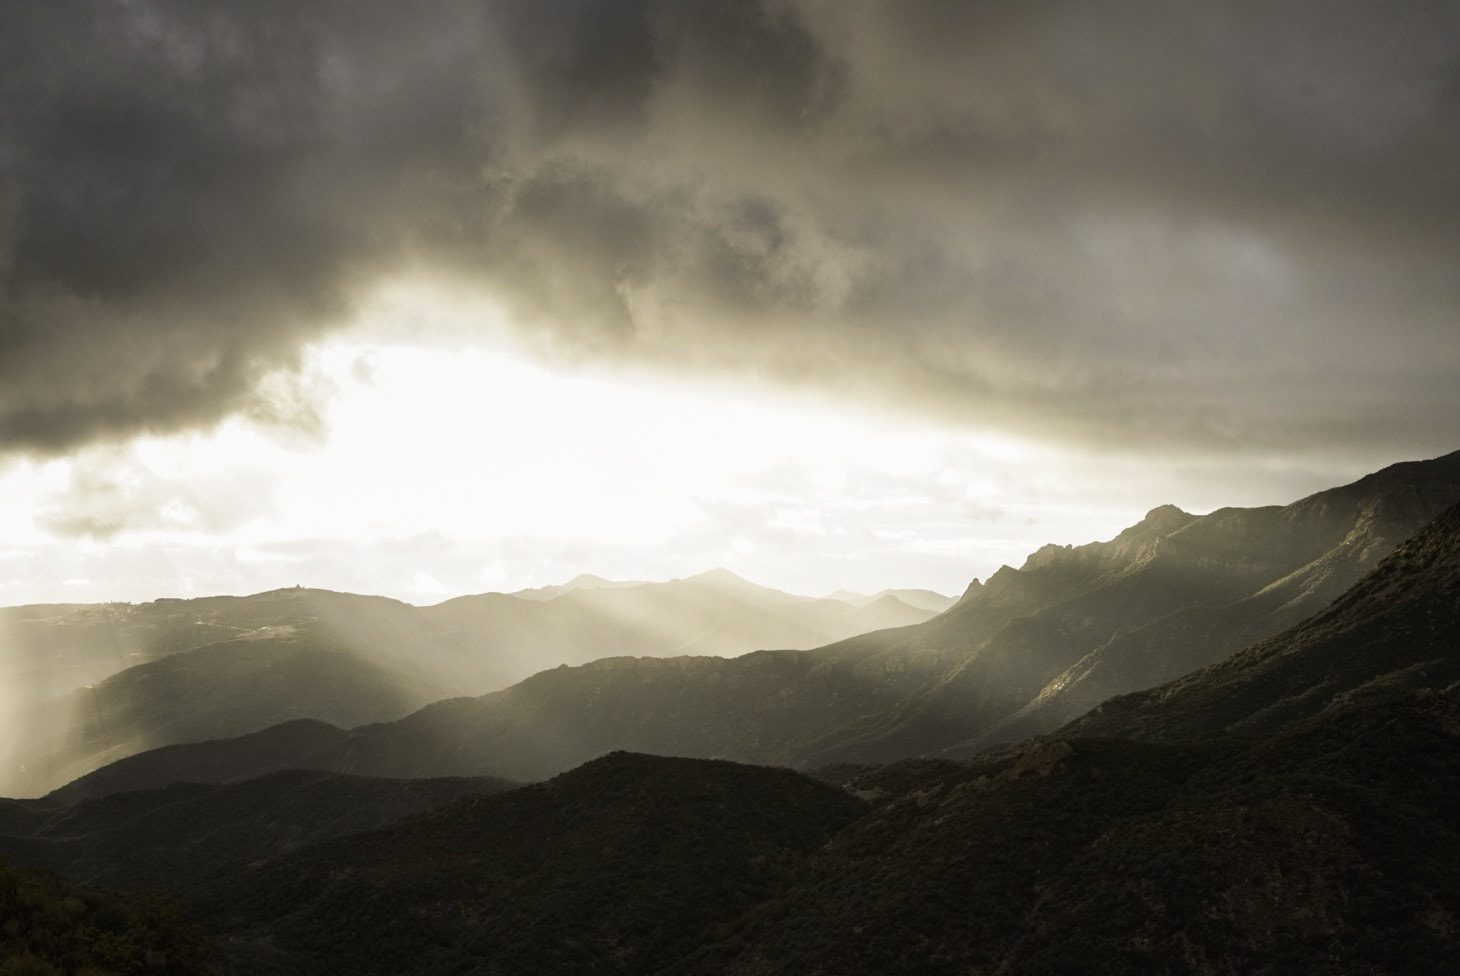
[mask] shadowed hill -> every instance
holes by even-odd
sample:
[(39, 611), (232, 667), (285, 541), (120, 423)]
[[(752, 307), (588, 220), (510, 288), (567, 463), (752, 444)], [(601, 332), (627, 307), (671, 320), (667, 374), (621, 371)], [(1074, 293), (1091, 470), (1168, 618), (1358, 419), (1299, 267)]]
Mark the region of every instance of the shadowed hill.
[(1460, 755), (1455, 732), (1460, 704), (1451, 696), (1367, 704), (1264, 741), (1221, 739), (1182, 745), (1063, 738), (969, 765), (893, 765), (851, 785), (880, 799), (877, 807), (812, 856), (780, 897), (752, 909), (672, 973), (737, 976), (808, 973), (944, 976), (973, 972), (1022, 974), (1359, 972), (1439, 975), (1450, 972), (1460, 943), (1460, 835), (1453, 826), (1454, 803), (1460, 799)]
[(277, 773), (235, 784), (176, 784), (163, 789), (122, 793), (71, 804), (56, 799), (0, 801), (0, 850), (15, 862), (56, 869), (77, 882), (119, 888), (186, 894), (197, 884), (223, 871), (333, 837), (379, 828), (411, 814), (439, 806), (467, 794), (503, 792), (517, 784), (483, 778), (392, 780), (358, 778), (329, 773), (293, 771)]
[(379, 831), (348, 837), (266, 861), (214, 884), (203, 915), (218, 932), (229, 971), (328, 974), (481, 971), (524, 973), (598, 972), (654, 973), (709, 937), (712, 925), (729, 921), (775, 891), (803, 857), (864, 811), (864, 805), (840, 790), (785, 770), (617, 753), (544, 783), (495, 796), (469, 797)]

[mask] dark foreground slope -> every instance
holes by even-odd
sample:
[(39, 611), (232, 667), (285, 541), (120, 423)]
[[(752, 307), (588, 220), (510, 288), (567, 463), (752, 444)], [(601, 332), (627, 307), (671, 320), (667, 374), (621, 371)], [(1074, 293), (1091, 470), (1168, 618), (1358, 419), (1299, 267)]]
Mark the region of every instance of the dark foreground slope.
[[(1051, 731), (1108, 696), (1147, 688), (1201, 667), (1318, 612), (1415, 530), (1460, 498), (1459, 453), (1431, 461), (1402, 464), (1283, 507), (1222, 510), (1200, 517), (1163, 507), (1107, 543), (1041, 549), (1019, 570), (1005, 568), (931, 622), (872, 633), (808, 652), (767, 651), (736, 658), (614, 658), (543, 672), (491, 696), (442, 701), (395, 722), (343, 731), (318, 727), (299, 753), (299, 764), (371, 776), (496, 775), (523, 780), (544, 778), (615, 749), (813, 768), (833, 762), (880, 762), (952, 749), (964, 755), (993, 744)], [(82, 792), (161, 785), (176, 778), (211, 779), (220, 768), (237, 777), (279, 768), (272, 753), (252, 769), (242, 762), (253, 742), (206, 744), (132, 758), (73, 786)]]
[(123, 895), (98, 889), (70, 887), (55, 873), (13, 867), (0, 859), (0, 971), (9, 976), (52, 976), (56, 974), (111, 974), (155, 972), (173, 976), (210, 976), (211, 939), (204, 930), (184, 918), (175, 903), (162, 899)]
[(1181, 746), (1113, 740), (1063, 740), (972, 767), (885, 769), (858, 784), (871, 790), (889, 778), (897, 791), (811, 859), (786, 893), (752, 911), (678, 971), (699, 974), (872, 974), (1305, 973), (1438, 974), (1450, 972), (1460, 946), (1460, 843), (1452, 815), (1460, 795), (1456, 701), (1450, 696), (1339, 713), (1261, 744), (1223, 741)]
[(657, 972), (715, 938), (714, 929), (775, 894), (805, 856), (866, 810), (863, 803), (838, 789), (788, 771), (617, 753), (541, 784), (495, 796), (472, 796), (385, 829), (342, 839), (261, 863), (215, 883), (204, 900), (203, 915), (219, 934), (229, 972), (323, 974)]
[(55, 869), (76, 882), (125, 889), (188, 895), (200, 883), (230, 869), (323, 840), (382, 827), (415, 813), (434, 808), (467, 794), (500, 792), (518, 785), (490, 779), (369, 779), (322, 772), (290, 771), (229, 785), (180, 783), (161, 789), (129, 792), (72, 803), (55, 800), (0, 800), (0, 852), (16, 863)]

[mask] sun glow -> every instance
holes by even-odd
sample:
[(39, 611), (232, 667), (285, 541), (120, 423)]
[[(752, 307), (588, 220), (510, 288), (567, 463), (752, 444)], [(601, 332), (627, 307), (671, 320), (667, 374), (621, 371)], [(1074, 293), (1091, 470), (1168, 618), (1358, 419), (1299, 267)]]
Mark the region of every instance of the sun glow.
[[(78, 601), (252, 591), (297, 583), (432, 602), (455, 594), (550, 584), (587, 571), (618, 578), (669, 578), (723, 565), (763, 583), (806, 593), (919, 585), (951, 592), (1048, 541), (1090, 541), (1129, 522), (1130, 510), (1111, 508), (1104, 524), (1091, 518), (1088, 481), (1076, 511), (1049, 450), (1000, 437), (863, 413), (786, 392), (636, 373), (576, 369), (513, 346), (494, 309), (415, 282), (386, 288), (359, 324), (307, 350), (300, 376), (279, 387), (285, 398), (313, 390), (320, 424), (314, 434), (233, 418), (211, 432), (139, 439), (122, 446), (89, 448), (61, 461), (0, 473), (14, 487), (13, 579), (32, 578), (36, 594), (61, 589)], [(11, 582), (0, 603), (25, 602), (31, 594)]]

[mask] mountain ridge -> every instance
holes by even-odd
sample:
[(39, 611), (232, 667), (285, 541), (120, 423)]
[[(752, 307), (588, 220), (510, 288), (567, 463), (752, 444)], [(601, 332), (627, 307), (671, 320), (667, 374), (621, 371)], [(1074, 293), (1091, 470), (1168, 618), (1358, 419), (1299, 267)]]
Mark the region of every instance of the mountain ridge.
[[(11, 608), (0, 613), (14, 644), (0, 662), (22, 670), (0, 678), (9, 682), (5, 704), (15, 727), (0, 768), (0, 793), (35, 795), (137, 749), (255, 731), (284, 719), (313, 716), (347, 727), (398, 718), (441, 698), (503, 688), (548, 666), (628, 653), (657, 656), (741, 654), (763, 647), (814, 647), (829, 639), (928, 619), (932, 612), (885, 600), (864, 606), (789, 596), (722, 573), (697, 579), (575, 590), (545, 601), (489, 593), (418, 608), (395, 600), (295, 587), (241, 597), (166, 599), (140, 605)], [(211, 696), (216, 709), (196, 704)]]
[[(1460, 452), (1434, 461), (1401, 465), (1285, 506), (1218, 510), (1203, 517), (1160, 506), (1109, 541), (1038, 550), (1020, 570), (1005, 567), (947, 611), (923, 623), (862, 635), (809, 651), (763, 651), (741, 657), (615, 658), (545, 671), (490, 696), (444, 700), (395, 722), (352, 730), (311, 756), (323, 768), (364, 775), (496, 775), (519, 780), (538, 780), (615, 749), (813, 768), (839, 762), (874, 763), (945, 751), (964, 756), (1020, 736), (1049, 733), (1069, 719), (1053, 708), (1030, 730), (1015, 725), (1063, 673), (1089, 656), (1112, 660), (1124, 694), (1231, 654), (1235, 640), (1279, 632), (1297, 614), (1317, 612), (1340, 586), (1352, 585), (1397, 531), (1460, 500)], [(153, 767), (145, 756), (126, 767), (145, 785), (178, 771), (175, 762)], [(1328, 574), (1295, 596), (1281, 590), (1316, 564)], [(1115, 652), (1155, 644), (1170, 657), (1144, 668), (1145, 659)]]

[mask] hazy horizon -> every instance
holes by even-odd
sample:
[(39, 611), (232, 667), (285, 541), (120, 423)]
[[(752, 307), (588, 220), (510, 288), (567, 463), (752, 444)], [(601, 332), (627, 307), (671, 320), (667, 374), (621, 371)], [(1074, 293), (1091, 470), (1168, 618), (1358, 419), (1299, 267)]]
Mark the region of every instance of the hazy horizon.
[(248, 593), (297, 584), (431, 603), (456, 595), (554, 585), (585, 572), (616, 579), (673, 579), (718, 566), (791, 593), (927, 588), (951, 595), (1043, 545), (1106, 540), (1153, 508), (1281, 505), (1394, 463), (1449, 453), (1460, 425), (1460, 15), (1452, 2), (1019, 3), (757, 0), (695, 5), (647, 0), (435, 0), (413, 5), (88, 0), (0, 6), (0, 606)]

